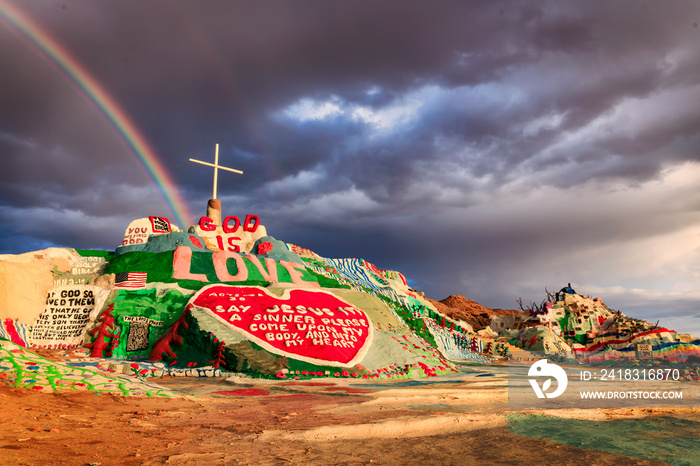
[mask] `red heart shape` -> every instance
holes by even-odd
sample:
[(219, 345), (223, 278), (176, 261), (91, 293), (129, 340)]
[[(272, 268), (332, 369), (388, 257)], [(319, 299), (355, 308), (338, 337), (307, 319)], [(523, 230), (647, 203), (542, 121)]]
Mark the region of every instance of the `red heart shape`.
[(364, 312), (329, 292), (318, 290), (289, 289), (280, 297), (270, 294), (266, 288), (250, 286), (235, 286), (215, 284), (200, 289), (187, 304), (197, 306), (220, 321), (246, 336), (271, 353), (291, 357), (314, 364), (344, 367), (351, 367), (363, 359), (372, 341), (373, 331), (372, 323)]

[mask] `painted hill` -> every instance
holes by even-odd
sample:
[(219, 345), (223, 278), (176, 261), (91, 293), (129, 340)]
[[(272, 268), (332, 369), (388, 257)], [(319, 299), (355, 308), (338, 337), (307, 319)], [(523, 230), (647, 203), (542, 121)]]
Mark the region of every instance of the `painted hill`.
[[(668, 329), (660, 329), (607, 308), (600, 300), (592, 300), (565, 288), (545, 305), (527, 312), (490, 309), (455, 294), (438, 303), (411, 289), (401, 272), (380, 269), (362, 258), (328, 259), (310, 250), (269, 236), (257, 217), (248, 214), (242, 223), (237, 217), (205, 217), (184, 232), (161, 216), (135, 220), (127, 227), (122, 244), (113, 251), (88, 251), (55, 247), (25, 254), (0, 256), (0, 340), (7, 367), (58, 367), (42, 361), (19, 362), (14, 359), (28, 356), (20, 348), (87, 349), (89, 356), (125, 372), (204, 376), (230, 374), (276, 378), (349, 377), (390, 379), (433, 376), (456, 371), (455, 363), (486, 363), (525, 351), (543, 351), (581, 358), (633, 357), (641, 353), (679, 361), (699, 353), (700, 341), (685, 340)], [(15, 385), (38, 383), (37, 375), (26, 371), (13, 376)], [(55, 373), (46, 379), (55, 390), (61, 381)]]
[(380, 269), (363, 259), (327, 259), (304, 248), (272, 238), (254, 215), (241, 222), (228, 216), (218, 225), (208, 216), (185, 232), (159, 216), (136, 220), (127, 227), (123, 242), (112, 252), (53, 248), (21, 255), (0, 257), (0, 284), (3, 288), (0, 337), (26, 348), (87, 348), (91, 357), (159, 365), (159, 373), (194, 375), (235, 372), (259, 377), (301, 378), (336, 376), (370, 378), (424, 377), (455, 371), (454, 362), (488, 362), (491, 357), (506, 357), (510, 344), (486, 345), (472, 331), (437, 311), (423, 295), (410, 289), (402, 273)]

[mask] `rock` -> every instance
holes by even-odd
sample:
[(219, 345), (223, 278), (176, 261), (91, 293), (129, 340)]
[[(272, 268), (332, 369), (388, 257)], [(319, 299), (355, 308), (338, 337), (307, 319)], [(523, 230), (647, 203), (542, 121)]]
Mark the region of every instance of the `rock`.
[(521, 315), (522, 311), (513, 310), (492, 309), (481, 305), (460, 295), (451, 295), (440, 301), (427, 298), (428, 301), (434, 305), (437, 311), (455, 320), (463, 320), (472, 326), (474, 331), (478, 331), (490, 325), (490, 315), (497, 315), (503, 316), (508, 315)]
[(32, 261), (18, 261), (0, 260), (0, 319), (11, 319), (22, 324), (32, 324), (44, 310), (47, 294), (53, 287), (54, 282), (53, 267), (52, 263), (48, 260), (42, 258)]
[(492, 330), (490, 326), (487, 326), (483, 329), (478, 331), (477, 334), (480, 336), (488, 338), (497, 338), (498, 334)]

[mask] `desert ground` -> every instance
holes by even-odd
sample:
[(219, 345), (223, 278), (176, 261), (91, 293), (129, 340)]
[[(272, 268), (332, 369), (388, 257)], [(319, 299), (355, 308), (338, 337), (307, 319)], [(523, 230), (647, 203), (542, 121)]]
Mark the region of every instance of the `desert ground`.
[(700, 449), (696, 443), (700, 428), (700, 409), (688, 406), (663, 408), (591, 409), (514, 412), (509, 410), (503, 367), (469, 366), (456, 375), (414, 380), (390, 381), (359, 381), (354, 379), (276, 380), (237, 378), (160, 378), (156, 382), (181, 396), (151, 398), (78, 391), (47, 393), (0, 384), (0, 463), (27, 465), (161, 465), (298, 464), (602, 464), (698, 464)]

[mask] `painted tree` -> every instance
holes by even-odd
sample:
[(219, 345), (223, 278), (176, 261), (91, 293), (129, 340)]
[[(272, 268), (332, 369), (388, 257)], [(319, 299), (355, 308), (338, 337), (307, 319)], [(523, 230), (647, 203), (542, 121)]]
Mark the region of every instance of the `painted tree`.
[(90, 343), (85, 345), (86, 348), (91, 348), (91, 357), (111, 357), (113, 348), (109, 348), (110, 342), (114, 339), (115, 333), (115, 318), (112, 313), (114, 306), (113, 302), (100, 316), (98, 319), (99, 324), (89, 332), (90, 336), (94, 336), (97, 334), (94, 340)]
[(226, 362), (224, 353), (225, 343), (222, 341), (218, 341), (218, 339), (214, 337), (214, 343), (218, 343), (217, 347), (215, 351), (214, 359), (211, 361), (209, 361), (213, 368), (218, 368), (222, 366), (226, 366)]
[(529, 348), (530, 348), (536, 344), (539, 340), (539, 339), (538, 335), (534, 335), (533, 337), (528, 340), (527, 339), (528, 347)]
[(472, 337), (471, 339), (470, 346), (470, 350), (473, 352), (479, 352), (479, 342), (477, 338), (476, 337)]
[(178, 331), (181, 326), (186, 329), (189, 328), (185, 318), (191, 310), (191, 305), (185, 308), (185, 310), (180, 318), (172, 324), (166, 332), (155, 344), (152, 351), (149, 356), (148, 361), (162, 361), (164, 354), (176, 361), (177, 357), (171, 346), (173, 344), (179, 346), (182, 342), (182, 336), (178, 334)]
[(495, 348), (497, 355), (503, 357), (507, 357), (509, 353), (509, 349), (505, 344), (501, 343), (497, 343)]

